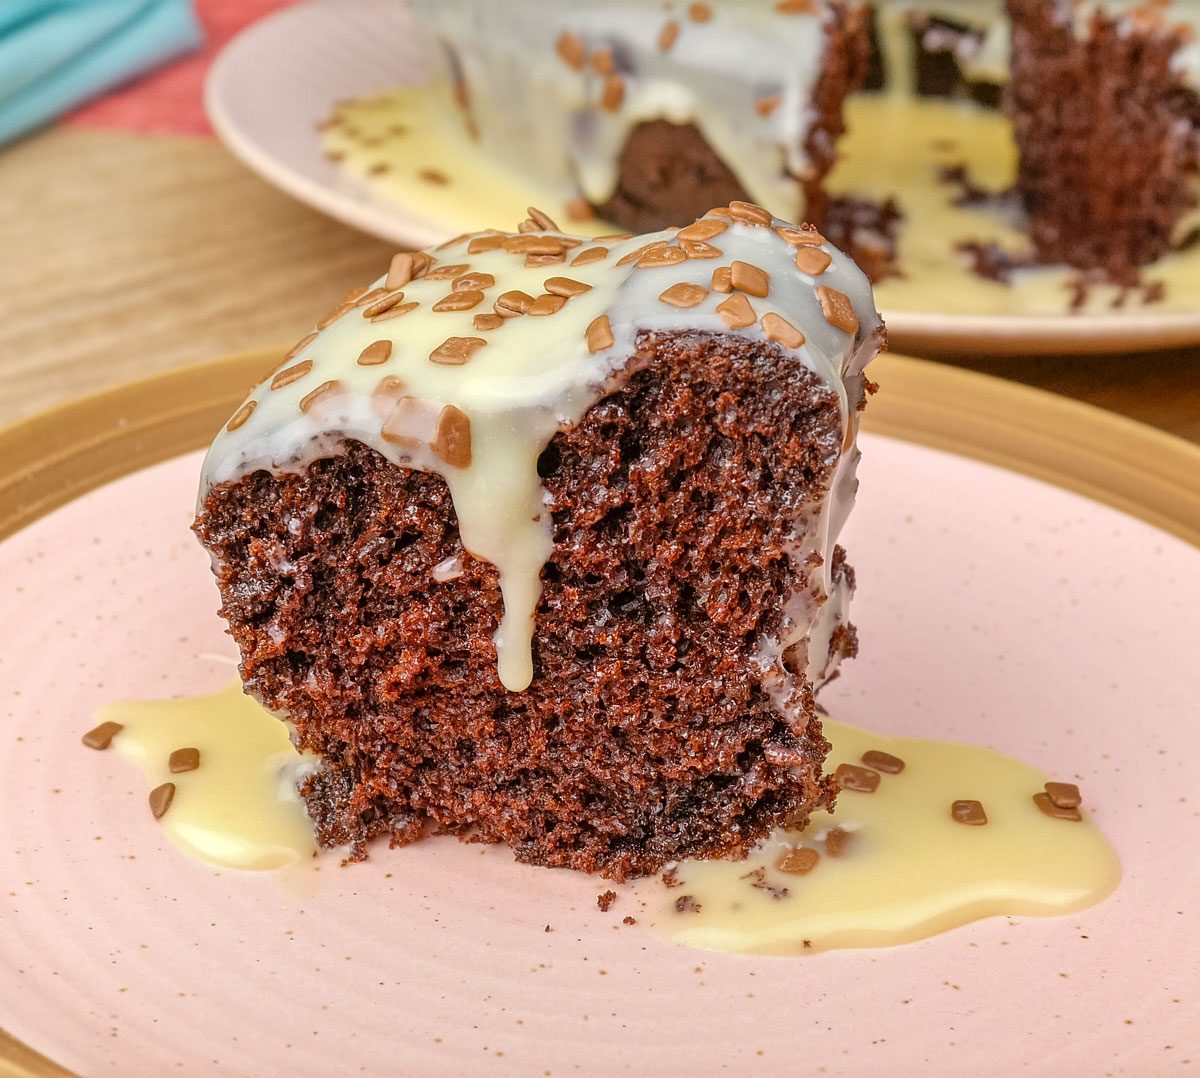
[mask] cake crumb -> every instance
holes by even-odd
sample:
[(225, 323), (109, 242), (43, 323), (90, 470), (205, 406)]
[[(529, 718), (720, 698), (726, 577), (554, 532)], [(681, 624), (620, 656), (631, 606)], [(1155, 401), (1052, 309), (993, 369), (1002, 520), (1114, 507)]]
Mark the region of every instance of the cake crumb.
[(610, 889), (597, 896), (597, 906), (603, 912), (607, 912), (615, 901), (617, 897), (616, 892)]

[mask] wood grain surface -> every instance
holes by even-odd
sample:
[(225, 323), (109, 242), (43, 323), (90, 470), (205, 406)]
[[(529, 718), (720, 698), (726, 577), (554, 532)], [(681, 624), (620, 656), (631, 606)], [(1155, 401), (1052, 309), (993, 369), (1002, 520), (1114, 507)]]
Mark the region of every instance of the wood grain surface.
[[(290, 345), (344, 292), (381, 272), (392, 249), (386, 244), (327, 219), (271, 188), (242, 167), (220, 145), (209, 140), (54, 127), (0, 153), (0, 425), (60, 403), (77, 395), (175, 366), (247, 348)], [(1200, 349), (1134, 355), (981, 359), (944, 356), (941, 360), (1033, 385), (1119, 412), (1200, 444)]]

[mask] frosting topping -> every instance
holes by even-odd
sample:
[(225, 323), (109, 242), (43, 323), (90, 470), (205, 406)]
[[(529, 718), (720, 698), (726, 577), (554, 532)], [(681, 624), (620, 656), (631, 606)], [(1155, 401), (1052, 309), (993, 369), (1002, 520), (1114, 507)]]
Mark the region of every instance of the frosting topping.
[[(464, 549), (498, 569), (504, 615), (494, 637), (500, 682), (511, 691), (522, 691), (533, 677), (531, 643), (542, 568), (551, 550), (551, 525), (536, 464), (555, 433), (577, 424), (591, 405), (618, 386), (643, 330), (730, 333), (785, 349), (839, 396), (848, 451), (857, 428), (857, 381), (883, 336), (866, 275), (815, 231), (789, 225), (750, 203), (733, 203), (680, 230), (586, 240), (563, 234), (538, 210), (514, 233), (491, 231), (462, 236), (427, 251), (396, 256), (386, 276), (345, 296), (252, 392), (217, 436), (205, 460), (200, 493), (258, 470), (300, 473), (315, 459), (336, 455), (349, 439), (360, 441), (398, 465), (441, 474), (450, 489)], [(821, 520), (796, 553), (801, 562), (814, 543), (826, 566), (853, 491), (852, 465), (832, 485)], [(807, 622), (790, 630), (799, 638), (810, 628)]]

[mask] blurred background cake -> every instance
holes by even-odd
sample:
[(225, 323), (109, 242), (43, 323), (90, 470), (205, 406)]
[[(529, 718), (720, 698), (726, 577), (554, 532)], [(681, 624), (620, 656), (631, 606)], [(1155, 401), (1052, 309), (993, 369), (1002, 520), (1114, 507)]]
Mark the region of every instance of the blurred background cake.
[[(637, 231), (689, 219), (716, 202), (750, 198), (787, 217), (812, 220), (878, 278), (896, 269), (893, 228), (904, 200), (830, 196), (826, 180), (836, 161), (848, 95), (859, 92), (896, 99), (938, 99), (981, 110), (1003, 109), (1010, 118), (1019, 156), (1014, 190), (1005, 194), (1030, 237), (1029, 262), (1066, 263), (1117, 281), (1134, 278), (1136, 268), (1196, 239), (1200, 157), (1200, 52), (1192, 40), (1200, 15), (1197, 3), (1043, 0), (957, 0), (861, 3), (850, 0), (744, 0), (646, 5), (625, 0), (577, 3), (413, 0), (419, 19), (437, 42), (454, 119), (488, 154), (554, 183), (579, 216), (592, 213)], [(975, 268), (1000, 276), (1010, 266), (983, 256)], [(930, 149), (916, 139), (907, 151), (927, 155)]]

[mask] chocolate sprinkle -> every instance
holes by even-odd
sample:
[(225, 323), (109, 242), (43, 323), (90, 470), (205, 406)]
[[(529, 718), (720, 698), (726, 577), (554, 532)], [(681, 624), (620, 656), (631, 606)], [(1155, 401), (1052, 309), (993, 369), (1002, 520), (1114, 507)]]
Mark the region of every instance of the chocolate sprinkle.
[(791, 874), (807, 874), (816, 866), (820, 859), (820, 855), (817, 850), (807, 847), (799, 847), (784, 854), (778, 859), (776, 866), (780, 871)]
[(200, 762), (200, 751), (194, 747), (185, 747), (173, 751), (170, 755), (168, 761), (169, 771), (174, 774), (189, 772), (198, 769)]
[(1076, 809), (1082, 804), (1082, 796), (1076, 784), (1051, 781), (1044, 784), (1045, 792), (1054, 805), (1061, 809)]
[(101, 723), (83, 735), (81, 741), (84, 746), (96, 750), (105, 750), (109, 747), (114, 736), (123, 729), (122, 724), (110, 721)]
[(951, 807), (951, 815), (954, 820), (960, 823), (972, 826), (983, 826), (989, 822), (983, 806), (978, 800), (963, 799), (952, 802)]
[(883, 751), (874, 749), (864, 752), (860, 758), (862, 763), (875, 770), (889, 774), (899, 774), (905, 769), (905, 760)]
[(1040, 792), (1033, 795), (1033, 800), (1037, 806), (1044, 814), (1053, 818), (1068, 820), (1078, 822), (1082, 820), (1082, 816), (1077, 807), (1061, 807), (1055, 804), (1047, 793)]
[(148, 803), (154, 819), (161, 819), (171, 806), (176, 790), (175, 784), (167, 781), (151, 790), (148, 797)]
[(852, 764), (844, 763), (838, 766), (833, 776), (834, 781), (840, 789), (857, 792), (872, 793), (878, 788), (881, 776), (878, 772), (871, 769)]

